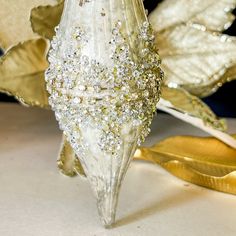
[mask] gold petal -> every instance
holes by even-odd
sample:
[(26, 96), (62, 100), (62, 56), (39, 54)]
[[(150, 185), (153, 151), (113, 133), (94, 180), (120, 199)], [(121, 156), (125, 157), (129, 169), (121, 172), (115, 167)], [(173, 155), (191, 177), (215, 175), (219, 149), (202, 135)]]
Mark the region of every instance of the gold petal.
[(56, 3), (56, 0), (22, 0), (18, 1), (12, 0), (0, 0), (0, 19), (1, 17), (0, 24), (0, 46), (5, 50), (14, 45), (22, 41), (29, 40), (27, 39), (38, 37), (33, 32), (31, 28), (29, 18), (30, 10), (34, 7), (39, 5), (50, 4)]
[(160, 165), (174, 175), (186, 181), (212, 189), (232, 194), (236, 194), (236, 149), (231, 148), (218, 140), (214, 138), (203, 138), (187, 136), (178, 136), (169, 138), (150, 148), (141, 148), (136, 151), (135, 158), (152, 162)]
[(231, 12), (236, 6), (236, 0), (203, 0), (164, 0), (158, 6), (150, 15), (149, 18), (156, 32), (160, 32), (170, 28), (173, 28), (179, 25), (186, 24), (196, 24), (202, 27), (212, 31), (217, 31), (221, 32), (229, 27), (233, 21), (235, 17)]
[(47, 42), (43, 39), (36, 39), (27, 41), (12, 48), (1, 58), (0, 63), (0, 91), (7, 93), (14, 96), (18, 99), (25, 104), (32, 106), (38, 106), (46, 108), (48, 107), (48, 95), (45, 88), (44, 76), (44, 72), (48, 65), (46, 60)]
[(192, 95), (185, 90), (180, 88), (170, 88), (166, 86), (163, 86), (162, 91), (162, 104), (164, 99), (166, 101), (171, 105), (169, 107), (177, 111), (179, 111), (189, 116), (198, 118), (202, 120), (204, 124), (218, 130), (225, 131), (227, 128), (224, 120), (218, 118), (210, 108), (202, 101), (197, 97)]
[[(163, 67), (166, 77), (166, 84), (173, 86), (182, 86), (193, 94), (203, 97), (209, 95), (214, 92), (224, 83), (233, 79), (236, 77), (231, 68), (234, 68), (236, 64), (236, 41), (235, 37), (231, 37), (218, 33), (229, 27), (233, 21), (234, 17), (231, 12), (236, 6), (236, 0), (230, 0), (226, 1), (222, 0), (217, 1), (213, 0), (208, 0), (204, 1), (198, 0), (165, 0), (149, 15), (149, 19), (154, 29), (157, 33), (157, 44), (160, 49), (160, 55), (163, 60)], [(230, 76), (228, 76), (229, 70), (231, 70)]]
[(67, 176), (72, 177), (76, 176), (78, 174), (85, 176), (82, 166), (79, 160), (73, 150), (73, 149), (69, 143), (63, 135), (63, 137), (62, 146), (60, 152), (59, 158), (57, 162), (59, 170), (61, 171), (61, 173)]
[(59, 1), (58, 5), (52, 6), (41, 6), (33, 9), (31, 13), (31, 18), (30, 18), (33, 31), (37, 33), (43, 37), (50, 39), (55, 35), (55, 30), (54, 32), (55, 27), (59, 24), (61, 17), (64, 5), (64, 1)]
[(181, 86), (183, 87), (193, 94), (203, 97), (209, 95), (214, 92), (224, 83), (236, 77), (236, 74), (232, 74), (228, 75), (230, 68), (234, 68), (236, 65), (236, 38), (216, 33), (212, 33), (200, 30), (190, 26), (181, 25), (177, 27), (169, 29), (158, 35), (157, 40), (157, 44), (160, 49), (159, 53), (162, 59), (162, 66), (165, 73), (166, 79), (165, 83), (171, 86)]
[(162, 90), (162, 96), (158, 104), (158, 109), (168, 113), (188, 123), (201, 129), (219, 139), (230, 146), (236, 149), (236, 140), (231, 136), (225, 132), (226, 128), (227, 128), (224, 120), (218, 119), (211, 109), (204, 103), (198, 98), (190, 94), (186, 91), (180, 88), (169, 88), (164, 86)]

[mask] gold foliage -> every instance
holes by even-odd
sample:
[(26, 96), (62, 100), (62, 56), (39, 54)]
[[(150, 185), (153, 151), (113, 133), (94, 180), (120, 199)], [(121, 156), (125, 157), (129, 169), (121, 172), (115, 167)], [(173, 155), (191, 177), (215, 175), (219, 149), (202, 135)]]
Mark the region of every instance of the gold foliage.
[(10, 47), (19, 43), (20, 42), (31, 39), (37, 37), (33, 32), (31, 28), (29, 18), (30, 10), (34, 7), (39, 5), (52, 4), (56, 3), (56, 0), (17, 0), (19, 1), (13, 0), (0, 0), (0, 19), (1, 17), (0, 24), (0, 47), (6, 50)]
[(231, 11), (236, 5), (236, 0), (230, 0), (226, 1), (222, 0), (217, 1), (213, 0), (202, 1), (200, 0), (165, 0), (150, 14), (149, 19), (153, 27), (157, 34), (157, 43), (162, 61), (163, 68), (166, 76), (166, 84), (173, 86), (182, 86), (193, 94), (204, 97), (216, 91), (222, 84), (236, 78), (235, 73), (236, 59), (236, 38), (219, 33), (223, 30), (230, 26), (234, 18)]
[(59, 24), (61, 17), (64, 5), (64, 1), (60, 1), (57, 5), (53, 6), (40, 6), (33, 9), (32, 9), (30, 18), (33, 31), (37, 33), (43, 37), (50, 39), (54, 36), (55, 33), (54, 28)]
[[(185, 114), (186, 116), (198, 118), (202, 120), (204, 124), (218, 130), (225, 131), (227, 127), (226, 126), (225, 122), (222, 120), (217, 118), (213, 111), (203, 102), (197, 97), (192, 95), (185, 90), (180, 88), (171, 88), (164, 86), (163, 85), (162, 92), (162, 97), (160, 103), (161, 104), (165, 101), (171, 105), (169, 107), (175, 110)], [(162, 106), (160, 106), (161, 111), (162, 110)]]
[(194, 24), (198, 24), (204, 26), (207, 30), (212, 31), (216, 31), (220, 32), (228, 28), (231, 24), (235, 18), (232, 12), (236, 5), (236, 0), (199, 0), (165, 0), (160, 4), (156, 8), (150, 15), (150, 19), (154, 24), (154, 29), (158, 32), (168, 29), (176, 27), (179, 25)]
[(142, 148), (137, 150), (134, 158), (153, 162), (160, 165), (174, 175), (189, 182), (227, 193), (236, 194), (236, 149), (231, 148), (225, 144), (214, 138), (208, 138), (185, 136), (175, 136), (167, 139), (149, 148)]
[(12, 48), (1, 58), (0, 63), (0, 91), (5, 92), (16, 97), (18, 99), (25, 104), (32, 106), (38, 106), (46, 108), (48, 107), (48, 95), (45, 88), (44, 72), (48, 65), (47, 61), (46, 61), (47, 43), (44, 39), (34, 39), (19, 44)]
[(77, 157), (69, 143), (63, 135), (63, 137), (62, 146), (60, 151), (60, 155), (58, 161), (57, 160), (58, 167), (62, 174), (67, 175), (65, 176), (73, 177), (79, 174), (83, 176), (85, 176), (85, 174), (82, 167), (80, 162)]

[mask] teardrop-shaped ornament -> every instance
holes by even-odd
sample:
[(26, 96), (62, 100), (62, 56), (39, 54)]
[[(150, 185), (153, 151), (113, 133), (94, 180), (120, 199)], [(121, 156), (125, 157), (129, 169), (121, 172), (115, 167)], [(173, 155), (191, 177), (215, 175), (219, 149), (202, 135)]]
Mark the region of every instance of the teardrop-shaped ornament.
[(150, 125), (159, 99), (160, 85), (163, 77), (163, 73), (160, 67), (160, 59), (154, 44), (154, 37), (146, 16), (142, 0), (125, 0), (121, 1), (113, 0), (66, 0), (63, 15), (60, 24), (56, 29), (56, 37), (52, 40), (48, 58), (50, 65), (46, 73), (47, 90), (50, 94), (50, 104), (55, 114), (61, 128), (79, 158), (87, 177), (96, 196), (99, 214), (104, 225), (109, 226), (114, 223), (118, 197), (121, 184), (130, 162), (138, 145), (143, 141), (150, 131)]

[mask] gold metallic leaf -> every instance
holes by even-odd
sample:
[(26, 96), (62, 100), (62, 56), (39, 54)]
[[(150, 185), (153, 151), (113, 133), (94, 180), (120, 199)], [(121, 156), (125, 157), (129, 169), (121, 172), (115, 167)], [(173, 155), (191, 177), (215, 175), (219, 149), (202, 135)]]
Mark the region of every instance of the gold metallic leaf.
[(225, 144), (214, 138), (205, 138), (186, 136), (178, 136), (169, 138), (150, 148), (141, 148), (136, 151), (135, 158), (152, 162), (160, 165), (174, 175), (189, 182), (209, 188), (227, 193), (236, 194), (236, 149), (231, 148)]
[(48, 65), (46, 58), (47, 46), (47, 42), (43, 39), (36, 39), (27, 41), (12, 48), (0, 59), (0, 91), (5, 92), (9, 94), (14, 96), (23, 103), (27, 105), (33, 106), (48, 107), (48, 95), (45, 88), (44, 76), (44, 72)]
[[(223, 1), (217, 1), (209, 0), (205, 1), (193, 0), (178, 0), (176, 1), (166, 0), (148, 17), (157, 34), (157, 43), (162, 61), (162, 65), (166, 78), (166, 83), (170, 86), (182, 86), (193, 94), (203, 97), (209, 95), (217, 90), (219, 86), (226, 82), (236, 78), (231, 69), (236, 66), (236, 38), (211, 31), (225, 28), (233, 20), (229, 13), (224, 12), (226, 8), (229, 10), (235, 6), (235, 0)], [(231, 70), (230, 76), (228, 75)]]
[(30, 18), (33, 31), (37, 33), (43, 37), (50, 39), (54, 36), (55, 33), (54, 28), (59, 24), (63, 9), (64, 5), (64, 1), (59, 1), (58, 5), (52, 6), (40, 6), (36, 8), (33, 9), (31, 13), (31, 18)]
[(76, 176), (78, 174), (85, 176), (85, 174), (82, 167), (80, 162), (73, 150), (73, 149), (69, 143), (63, 135), (62, 146), (60, 152), (60, 154), (57, 162), (59, 170), (61, 171), (61, 173), (67, 176), (72, 177)]
[(211, 109), (197, 97), (190, 94), (183, 89), (179, 88), (170, 88), (163, 85), (162, 92), (162, 96), (158, 104), (158, 109), (166, 112), (190, 124), (195, 126), (216, 137), (232, 147), (236, 148), (236, 139), (224, 132), (227, 128), (224, 120), (218, 119)]
[(201, 25), (205, 27), (211, 31), (218, 31), (220, 32), (228, 28), (232, 23), (235, 17), (231, 12), (236, 6), (236, 0), (188, 0), (164, 0), (158, 6), (150, 15), (149, 18), (154, 24), (153, 26), (155, 31), (159, 32), (184, 24), (196, 24)]
[(50, 4), (56, 3), (56, 0), (17, 0), (19, 1), (13, 0), (0, 0), (0, 19), (1, 17), (0, 24), (0, 46), (5, 50), (14, 45), (22, 41), (28, 40), (32, 38), (36, 38), (38, 35), (34, 34), (31, 28), (29, 17), (31, 9), (39, 5)]
[[(225, 131), (227, 128), (224, 120), (218, 118), (210, 108), (203, 102), (197, 97), (192, 95), (185, 90), (180, 88), (170, 88), (166, 86), (163, 86), (162, 90), (162, 94), (161, 98), (169, 103), (171, 103), (172, 108), (174, 109), (186, 114), (186, 115), (198, 118), (202, 120), (206, 125), (218, 130)], [(162, 105), (163, 101), (161, 101)]]

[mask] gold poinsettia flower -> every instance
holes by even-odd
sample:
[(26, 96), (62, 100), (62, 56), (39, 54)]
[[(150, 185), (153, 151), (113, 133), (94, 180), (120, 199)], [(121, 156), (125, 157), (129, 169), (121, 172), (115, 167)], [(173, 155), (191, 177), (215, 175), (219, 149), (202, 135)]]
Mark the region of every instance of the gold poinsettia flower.
[[(235, 139), (225, 133), (226, 125), (222, 120), (218, 119), (208, 106), (197, 97), (209, 95), (225, 82), (235, 78), (236, 72), (236, 38), (219, 33), (229, 27), (234, 18), (230, 12), (236, 5), (236, 0), (222, 1), (207, 0), (203, 2), (199, 0), (165, 0), (150, 14), (149, 18), (157, 35), (157, 41), (159, 52), (162, 57), (166, 78), (162, 91), (162, 96), (158, 108), (198, 127), (215, 136), (231, 146), (236, 147)], [(17, 38), (12, 41), (6, 36), (6, 48), (16, 42), (31, 39), (9, 49), (0, 61), (0, 90), (14, 96), (26, 105), (48, 108), (47, 93), (45, 89), (44, 72), (47, 66), (46, 54), (47, 50), (47, 39), (51, 39), (55, 35), (54, 28), (58, 25), (63, 9), (64, 0), (59, 0), (56, 5), (39, 6), (32, 10), (30, 19), (33, 33)], [(78, 173), (83, 174), (81, 166), (69, 144), (64, 139), (58, 164), (63, 173), (72, 176)], [(212, 172), (203, 172), (197, 169), (198, 175), (195, 179), (185, 177), (193, 172), (186, 162), (184, 168), (189, 168), (184, 178), (180, 173), (183, 166), (172, 165), (174, 166), (161, 165), (174, 174), (189, 181), (223, 191), (224, 189), (211, 186), (210, 181), (202, 183), (196, 180), (208, 174), (208, 180), (215, 177)], [(166, 155), (161, 152), (158, 144), (155, 148), (155, 163), (161, 163), (169, 160)], [(178, 154), (178, 161), (183, 164), (184, 156), (173, 148), (171, 155), (173, 161)], [(215, 139), (199, 139), (193, 141), (200, 144), (204, 142), (212, 146), (216, 145)], [(226, 155), (232, 155), (232, 148), (219, 142), (218, 143)], [(193, 149), (191, 157), (193, 163), (197, 165), (200, 154)], [(169, 147), (179, 145), (176, 138), (165, 143)], [(213, 153), (211, 159), (213, 165), (218, 157)], [(219, 180), (229, 185), (228, 178)], [(34, 39), (36, 34), (46, 39)], [(142, 155), (138, 158), (149, 159)], [(38, 0), (38, 4), (47, 2)], [(232, 163), (232, 170), (236, 169)], [(181, 137), (177, 140), (186, 140)], [(214, 147), (210, 150), (214, 153)], [(143, 148), (139, 150), (143, 154)], [(171, 150), (165, 148), (161, 150)], [(228, 188), (227, 192), (232, 192)]]

